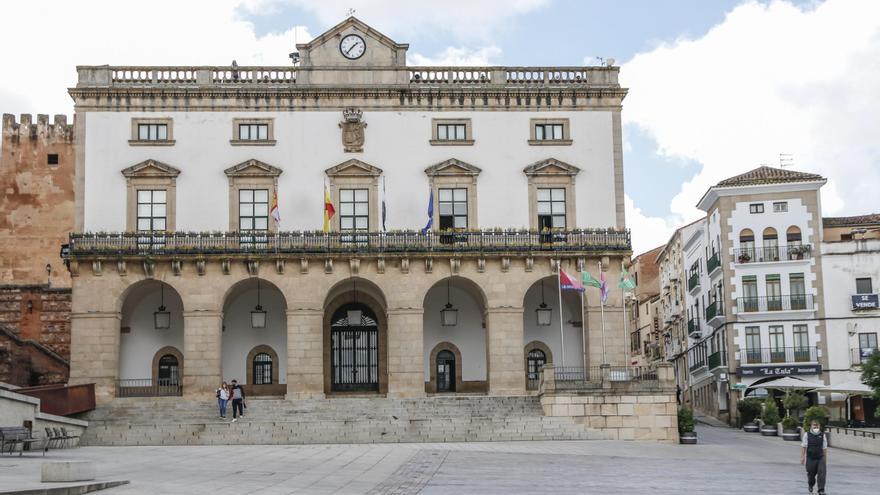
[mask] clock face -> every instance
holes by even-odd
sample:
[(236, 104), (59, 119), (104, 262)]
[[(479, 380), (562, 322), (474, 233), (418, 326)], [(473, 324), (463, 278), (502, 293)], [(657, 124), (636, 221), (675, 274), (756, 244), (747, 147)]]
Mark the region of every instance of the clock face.
[(365, 52), (365, 42), (363, 38), (355, 34), (351, 34), (344, 37), (341, 41), (339, 47), (343, 56), (351, 60), (359, 59)]

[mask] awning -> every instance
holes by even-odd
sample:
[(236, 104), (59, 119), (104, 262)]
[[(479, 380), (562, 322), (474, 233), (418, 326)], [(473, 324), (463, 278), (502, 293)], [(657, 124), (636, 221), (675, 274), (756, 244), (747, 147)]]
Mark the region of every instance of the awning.
[(844, 383), (828, 385), (822, 389), (822, 391), (844, 393), (854, 395), (872, 394), (873, 393), (872, 389), (865, 384), (857, 381), (844, 382)]
[(748, 388), (754, 389), (763, 388), (781, 390), (807, 390), (820, 389), (824, 391), (827, 390), (825, 385), (820, 383), (789, 376), (788, 376), (753, 385)]

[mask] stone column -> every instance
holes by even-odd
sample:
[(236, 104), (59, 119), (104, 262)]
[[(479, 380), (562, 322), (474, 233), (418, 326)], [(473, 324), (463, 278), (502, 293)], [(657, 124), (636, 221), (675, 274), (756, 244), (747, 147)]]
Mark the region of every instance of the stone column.
[(323, 311), (310, 309), (287, 310), (287, 391), (286, 398), (291, 399), (324, 398), (323, 352)]
[(525, 394), (525, 377), (523, 327), (523, 307), (494, 307), (487, 311), (488, 369), (489, 391), (490, 395), (520, 395)]
[(423, 323), (423, 308), (408, 308), (406, 309), (393, 309), (388, 311), (388, 388), (387, 397), (420, 397), (425, 395), (424, 352)]
[(95, 383), (96, 403), (100, 405), (111, 401), (116, 396), (116, 381), (118, 377), (121, 315), (115, 312), (71, 313), (71, 354), (69, 383), (73, 385)]
[(183, 388), (184, 396), (190, 399), (197, 399), (212, 398), (215, 390), (221, 382), (222, 322), (222, 311), (187, 311), (183, 312), (184, 322), (184, 341)]

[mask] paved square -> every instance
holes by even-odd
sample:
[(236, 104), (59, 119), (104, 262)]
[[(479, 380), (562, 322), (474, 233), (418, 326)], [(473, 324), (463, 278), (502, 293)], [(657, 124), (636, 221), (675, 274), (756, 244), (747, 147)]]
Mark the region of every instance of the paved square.
[[(527, 493), (592, 494), (806, 494), (805, 471), (799, 463), (799, 444), (728, 429), (699, 427), (700, 445), (690, 446), (635, 442), (589, 441), (410, 444), (313, 445), (297, 446), (90, 447), (49, 453), (49, 459), (90, 459), (97, 462), (99, 480), (131, 479), (131, 484), (100, 492), (112, 495), (119, 494), (341, 494), (438, 494), (461, 493), (498, 494)], [(880, 457), (830, 448), (828, 494), (874, 494), (880, 480)], [(0, 490), (46, 487), (38, 482), (41, 456), (0, 458)]]

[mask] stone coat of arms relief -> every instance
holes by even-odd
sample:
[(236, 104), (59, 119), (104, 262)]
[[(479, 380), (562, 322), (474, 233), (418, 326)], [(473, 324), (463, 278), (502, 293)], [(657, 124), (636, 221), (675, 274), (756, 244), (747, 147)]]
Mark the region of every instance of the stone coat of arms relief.
[(343, 109), (343, 121), (338, 124), (342, 131), (342, 141), (345, 152), (363, 152), (365, 136), (364, 130), (368, 124), (362, 121), (363, 112), (359, 109), (351, 107)]

